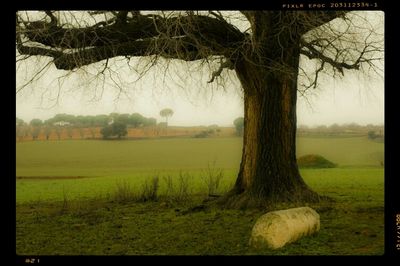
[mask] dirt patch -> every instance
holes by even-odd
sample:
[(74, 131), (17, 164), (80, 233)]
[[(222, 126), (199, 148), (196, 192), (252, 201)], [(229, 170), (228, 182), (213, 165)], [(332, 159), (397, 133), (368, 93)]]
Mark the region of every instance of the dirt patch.
[(61, 179), (75, 179), (90, 178), (86, 176), (16, 176), (16, 178), (17, 180), (26, 179), (44, 180)]

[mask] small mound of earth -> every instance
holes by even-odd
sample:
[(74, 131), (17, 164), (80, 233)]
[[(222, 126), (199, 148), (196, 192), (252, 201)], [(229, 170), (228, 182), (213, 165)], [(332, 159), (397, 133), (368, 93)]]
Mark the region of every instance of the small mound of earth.
[(337, 166), (336, 164), (319, 155), (311, 154), (309, 155), (305, 155), (297, 159), (298, 166), (304, 168), (333, 168)]

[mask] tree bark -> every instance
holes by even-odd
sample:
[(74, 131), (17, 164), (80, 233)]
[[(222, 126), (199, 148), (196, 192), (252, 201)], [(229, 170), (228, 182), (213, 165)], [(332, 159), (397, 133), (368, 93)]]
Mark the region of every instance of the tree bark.
[(293, 44), (291, 48), (286, 50), (283, 56), (283, 61), (291, 70), (286, 73), (271, 71), (271, 68), (261, 64), (254, 64), (255, 60), (243, 60), (236, 65), (236, 71), (244, 92), (244, 131), (242, 157), (240, 169), (234, 188), (221, 200), (230, 207), (248, 207), (254, 205), (268, 205), (281, 202), (314, 202), (319, 200), (319, 196), (306, 185), (299, 172), (296, 157), (296, 112), (297, 90), (297, 79), (299, 59), (299, 46)]

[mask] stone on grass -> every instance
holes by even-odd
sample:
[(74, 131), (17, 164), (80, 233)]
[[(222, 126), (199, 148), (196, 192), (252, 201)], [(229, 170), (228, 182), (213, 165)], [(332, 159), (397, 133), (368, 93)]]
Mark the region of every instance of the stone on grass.
[(308, 207), (301, 207), (299, 208), (295, 208), (270, 212), (266, 213), (258, 219), (253, 227), (249, 243), (251, 247), (259, 248), (266, 247), (272, 249), (277, 249), (282, 247), (289, 243), (294, 242), (304, 236), (310, 235), (319, 231), (320, 227), (320, 218), (318, 213), (314, 210)]

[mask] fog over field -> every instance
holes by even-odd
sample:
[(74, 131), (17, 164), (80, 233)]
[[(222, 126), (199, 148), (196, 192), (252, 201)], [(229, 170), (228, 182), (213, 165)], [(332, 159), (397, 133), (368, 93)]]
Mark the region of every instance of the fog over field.
[[(86, 115), (107, 114), (112, 112), (125, 113), (131, 113), (138, 112), (148, 117), (155, 117), (159, 121), (163, 121), (158, 112), (163, 108), (168, 107), (174, 109), (174, 114), (170, 121), (170, 125), (183, 126), (204, 125), (217, 124), (221, 126), (230, 126), (235, 118), (243, 115), (243, 102), (239, 88), (234, 89), (234, 84), (229, 84), (225, 92), (221, 89), (216, 90), (212, 93), (205, 93), (199, 88), (192, 88), (190, 92), (185, 92), (179, 87), (170, 88), (164, 92), (159, 88), (155, 90), (152, 86), (152, 82), (150, 77), (146, 84), (131, 85), (126, 94), (118, 95), (118, 89), (110, 86), (105, 89), (101, 99), (92, 100), (93, 94), (92, 90), (82, 87), (75, 88), (74, 82), (68, 82), (61, 91), (62, 95), (59, 99), (58, 105), (52, 101), (53, 97), (44, 99), (40, 96), (54, 93), (59, 90), (55, 88), (45, 93), (44, 87), (49, 86), (44, 81), (33, 84), (17, 95), (16, 110), (16, 116), (28, 122), (33, 118), (48, 119), (58, 113), (66, 113), (76, 115)], [(323, 124), (328, 125), (335, 123), (341, 124), (355, 122), (362, 125), (371, 124), (384, 124), (384, 89), (383, 80), (375, 77), (369, 83), (364, 80), (358, 80), (356, 75), (349, 75), (342, 80), (328, 81), (306, 99), (299, 96), (298, 107), (298, 124), (305, 124), (310, 126)], [(45, 80), (51, 81), (51, 75)]]
[[(168, 123), (173, 126), (191, 126), (217, 124), (221, 126), (232, 126), (232, 122), (236, 117), (243, 116), (243, 103), (240, 85), (233, 70), (224, 70), (220, 80), (208, 84), (211, 71), (205, 67), (199, 67), (196, 62), (184, 63), (174, 59), (165, 72), (165, 67), (156, 65), (139, 79), (139, 75), (132, 66), (148, 63), (148, 59), (131, 58), (128, 66), (126, 59), (121, 57), (114, 58), (107, 61), (109, 68), (102, 72), (106, 60), (71, 72), (58, 70), (51, 64), (41, 73), (40, 69), (51, 60), (45, 56), (17, 62), (17, 77), (16, 116), (28, 122), (33, 118), (48, 119), (58, 113), (66, 113), (76, 115), (86, 115), (107, 114), (112, 112), (125, 113), (140, 113), (147, 117), (156, 117), (159, 123), (162, 119), (159, 115), (160, 110), (167, 107), (174, 110), (174, 114)], [(371, 70), (361, 71), (347, 71), (343, 77), (339, 74), (334, 78), (321, 72), (318, 87), (307, 91), (306, 97), (298, 96), (297, 113), (298, 125), (303, 124), (311, 126), (324, 124), (329, 125), (335, 123), (341, 124), (354, 122), (363, 125), (384, 123), (384, 92), (383, 61), (380, 65), (382, 72), (378, 74)], [(377, 32), (383, 33), (383, 12), (365, 12)], [(300, 69), (311, 69), (315, 67), (314, 62), (301, 56), (300, 61)], [(300, 75), (298, 81), (299, 89), (304, 81)], [(33, 76), (38, 80), (34, 82), (29, 82)]]

